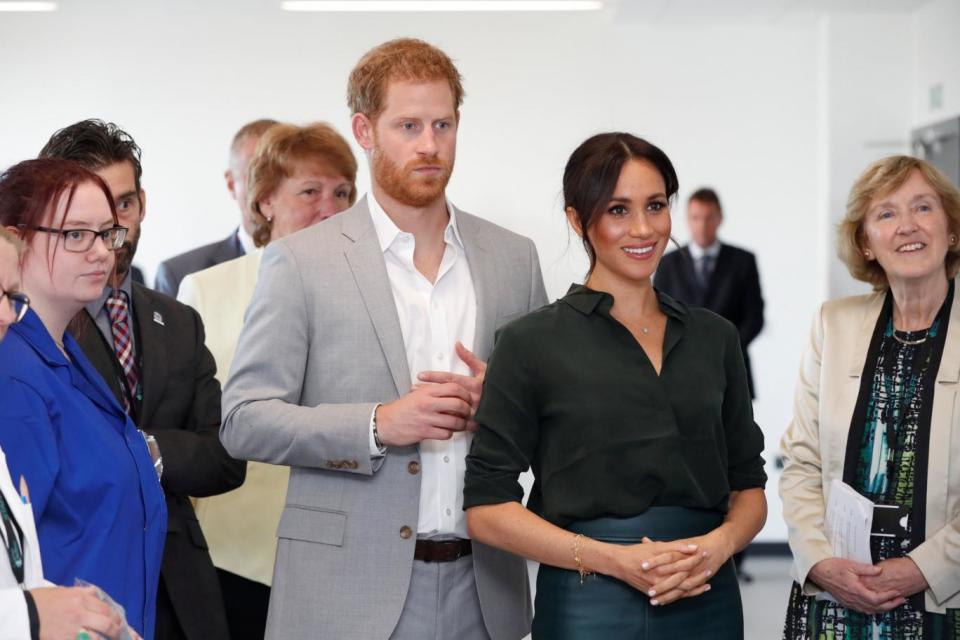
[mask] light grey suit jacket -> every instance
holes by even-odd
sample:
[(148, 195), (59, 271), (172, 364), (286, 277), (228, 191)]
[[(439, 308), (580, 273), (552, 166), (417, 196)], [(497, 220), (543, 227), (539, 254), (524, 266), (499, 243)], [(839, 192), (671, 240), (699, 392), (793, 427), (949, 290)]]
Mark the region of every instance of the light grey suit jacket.
[[(418, 446), (392, 447), (384, 458), (372, 460), (369, 451), (369, 420), (376, 403), (391, 401), (409, 390), (411, 383), (399, 321), (381, 249), (364, 199), (346, 212), (269, 245), (264, 254), (258, 281), (223, 396), (222, 442), (234, 457), (292, 466), (289, 487), (281, 521), (267, 633), (269, 639), (312, 640), (317, 638), (388, 639), (399, 618), (406, 598), (412, 567), (419, 508), (420, 483)], [(536, 249), (530, 240), (458, 210), (456, 215), (476, 293), (478, 313), (474, 351), (485, 360), (491, 351), (496, 328), (547, 303)], [(525, 562), (517, 557), (475, 542), (473, 563), (484, 622), (493, 640), (518, 639), (529, 631), (531, 608)]]

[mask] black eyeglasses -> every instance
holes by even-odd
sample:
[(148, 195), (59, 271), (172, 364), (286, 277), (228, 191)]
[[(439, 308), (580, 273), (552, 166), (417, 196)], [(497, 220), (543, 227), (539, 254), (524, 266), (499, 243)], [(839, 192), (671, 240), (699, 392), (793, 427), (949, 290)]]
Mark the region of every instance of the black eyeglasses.
[(115, 226), (104, 230), (82, 229), (57, 229), (39, 226), (30, 227), (36, 231), (63, 235), (63, 246), (66, 251), (81, 253), (88, 251), (92, 248), (97, 237), (101, 238), (107, 249), (112, 251), (121, 247), (125, 239), (128, 229), (121, 226)]
[(29, 298), (26, 294), (18, 292), (10, 292), (0, 289), (0, 303), (4, 303), (5, 298), (7, 305), (8, 303), (15, 316), (14, 323), (21, 321), (26, 314), (29, 308), (30, 302)]

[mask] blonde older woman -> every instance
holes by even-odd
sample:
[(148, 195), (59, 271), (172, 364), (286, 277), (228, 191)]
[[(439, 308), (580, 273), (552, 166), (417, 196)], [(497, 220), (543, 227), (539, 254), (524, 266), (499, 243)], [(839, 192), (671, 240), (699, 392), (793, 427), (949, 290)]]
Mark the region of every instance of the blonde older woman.
[[(317, 123), (302, 127), (277, 123), (265, 133), (250, 164), (248, 178), (248, 212), (254, 223), (254, 240), (258, 247), (321, 221), (348, 208), (355, 200), (357, 163), (346, 140), (327, 124)], [(276, 547), (276, 531), (284, 501), (289, 473), (288, 468), (253, 462), (249, 464), (245, 484), (234, 492), (198, 501), (197, 512), (221, 579), (231, 636), (234, 640), (263, 637)], [(216, 360), (220, 383), (226, 379), (243, 322), (243, 317), (254, 291), (262, 251), (258, 251), (185, 277), (180, 286), (178, 298), (198, 310), (207, 328), (207, 345)]]
[[(839, 254), (854, 277), (874, 285), (874, 294), (829, 301), (817, 313), (798, 379), (794, 418), (781, 442), (785, 465), (780, 484), (796, 579), (790, 598), (784, 635), (789, 640), (804, 638), (960, 639), (960, 477), (956, 467), (960, 454), (960, 399), (956, 388), (960, 373), (960, 302), (955, 300), (955, 277), (960, 266), (960, 192), (934, 168), (922, 160), (896, 155), (871, 164), (854, 184), (839, 234)], [(863, 564), (836, 556), (825, 532), (825, 509), (834, 479), (842, 481), (876, 504), (870, 546), (873, 563)], [(835, 601), (815, 597), (827, 591)]]

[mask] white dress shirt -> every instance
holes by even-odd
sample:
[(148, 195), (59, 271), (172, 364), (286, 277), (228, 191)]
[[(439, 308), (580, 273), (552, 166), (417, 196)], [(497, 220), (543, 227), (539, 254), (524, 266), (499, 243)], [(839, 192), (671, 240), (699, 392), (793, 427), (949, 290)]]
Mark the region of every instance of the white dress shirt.
[(718, 240), (706, 248), (700, 247), (696, 242), (690, 242), (688, 246), (691, 256), (694, 262), (699, 262), (703, 257), (708, 256), (716, 260), (722, 244)]
[(246, 232), (245, 228), (242, 225), (237, 228), (236, 234), (241, 245), (246, 255), (252, 254), (258, 249), (251, 235)]
[[(436, 370), (471, 375), (468, 366), (460, 360), (455, 351), (457, 340), (472, 351), (475, 336), (477, 309), (474, 285), (457, 225), (454, 208), (448, 205), (449, 221), (444, 233), (445, 248), (435, 283), (431, 282), (416, 269), (414, 262), (415, 237), (397, 227), (371, 193), (368, 202), (374, 226), (385, 260), (386, 268), (399, 318), (412, 385), (421, 371)], [(447, 441), (425, 440), (420, 444), (421, 464), (421, 491), (418, 528), (418, 537), (468, 537), (462, 503), (465, 458), (469, 450), (472, 434), (461, 431)]]

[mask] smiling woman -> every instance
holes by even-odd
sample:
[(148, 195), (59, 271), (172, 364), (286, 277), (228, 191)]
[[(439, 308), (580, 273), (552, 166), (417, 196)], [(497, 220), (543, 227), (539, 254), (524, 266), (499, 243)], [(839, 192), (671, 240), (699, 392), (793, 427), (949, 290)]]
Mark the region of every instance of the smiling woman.
[[(960, 563), (952, 550), (960, 546), (960, 477), (953, 468), (960, 449), (960, 421), (954, 389), (960, 352), (960, 306), (955, 299), (955, 277), (960, 266), (960, 193), (932, 165), (914, 158), (895, 155), (869, 166), (852, 187), (845, 219), (839, 228), (839, 253), (853, 276), (873, 284), (876, 294), (826, 302), (817, 314), (797, 385), (794, 418), (781, 443), (785, 463), (780, 488), (794, 561), (794, 579), (784, 637), (788, 640), (828, 637), (914, 638), (953, 640), (960, 638)], [(863, 564), (836, 556), (824, 530), (825, 510), (834, 481), (842, 481), (875, 504), (870, 546), (873, 563)], [(825, 590), (834, 600), (814, 598)]]
[[(502, 328), (491, 357), (476, 418), (480, 425), (467, 460), (464, 501), (472, 538), (540, 562), (533, 629), (534, 638), (641, 640), (668, 637), (740, 640), (743, 636), (741, 601), (731, 555), (746, 545), (762, 527), (766, 512), (761, 433), (754, 420), (736, 328), (708, 311), (688, 307), (655, 290), (650, 281), (671, 235), (670, 207), (679, 187), (672, 163), (658, 147), (627, 133), (605, 133), (589, 138), (571, 155), (563, 178), (566, 217), (582, 239), (592, 265), (585, 285), (573, 285), (566, 297)], [(526, 509), (517, 477), (530, 467), (536, 479)]]
[(114, 267), (114, 251), (123, 241), (126, 230), (119, 226), (109, 190), (99, 177), (71, 161), (46, 158), (21, 162), (0, 175), (0, 225), (18, 233), (24, 245), (20, 286), (30, 299), (30, 309), (0, 345), (0, 445), (8, 457), (11, 476), (24, 478), (32, 503), (46, 577), (57, 584), (72, 585), (78, 577), (100, 586), (124, 607), (130, 625), (147, 638), (153, 638), (155, 598), (166, 519), (163, 496), (146, 443), (68, 331), (70, 320), (88, 302), (99, 297)]

